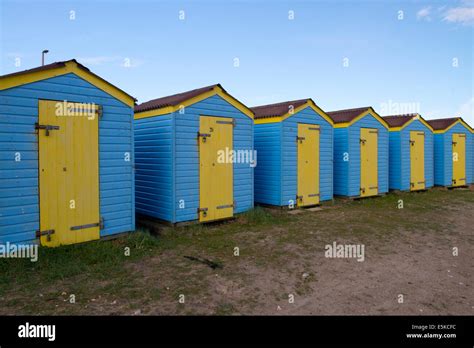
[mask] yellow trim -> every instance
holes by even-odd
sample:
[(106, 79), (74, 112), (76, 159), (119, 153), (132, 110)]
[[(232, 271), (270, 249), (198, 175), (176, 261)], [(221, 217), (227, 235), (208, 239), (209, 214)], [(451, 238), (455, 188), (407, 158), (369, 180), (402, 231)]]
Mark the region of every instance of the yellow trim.
[(22, 85), (31, 83), (54, 77), (72, 73), (87, 81), (96, 87), (111, 95), (131, 107), (133, 107), (135, 103), (134, 98), (102, 79), (95, 75), (80, 68), (75, 61), (67, 61), (63, 67), (55, 68), (16, 75), (10, 76), (0, 76), (0, 90), (4, 90)]
[(170, 106), (152, 110), (140, 112), (135, 113), (134, 119), (139, 119), (163, 115), (178, 111), (182, 107), (187, 107), (191, 105), (201, 101), (215, 95), (218, 95), (236, 108), (247, 116), (252, 119), (254, 118), (254, 114), (250, 109), (228, 94), (219, 86), (215, 86), (212, 90), (203, 93), (199, 95), (189, 99), (183, 102), (179, 105), (174, 106)]
[(333, 126), (334, 124), (333, 120), (320, 108), (310, 99), (302, 105), (293, 110), (293, 112), (288, 112), (282, 116), (278, 116), (258, 119), (255, 120), (255, 124), (261, 124), (274, 123), (281, 122), (290, 117), (296, 114), (306, 108), (309, 107), (324, 118), (328, 122)]
[(334, 128), (345, 128), (350, 126), (358, 121), (364, 117), (368, 114), (372, 115), (375, 118), (387, 129), (389, 129), (389, 127), (386, 121), (371, 108), (370, 108), (363, 112), (355, 118), (350, 122), (340, 123), (334, 125)]
[(426, 122), (422, 116), (418, 114), (416, 116), (412, 117), (412, 119), (400, 127), (390, 127), (389, 130), (391, 132), (401, 131), (403, 129), (416, 120), (418, 120), (429, 129), (433, 132), (434, 132), (434, 130), (430, 124)]
[(437, 130), (433, 132), (436, 134), (442, 134), (448, 131), (453, 127), (459, 123), (466, 127), (469, 132), (473, 133), (473, 129), (464, 121), (461, 119), (459, 119), (451, 125), (445, 129), (441, 130)]

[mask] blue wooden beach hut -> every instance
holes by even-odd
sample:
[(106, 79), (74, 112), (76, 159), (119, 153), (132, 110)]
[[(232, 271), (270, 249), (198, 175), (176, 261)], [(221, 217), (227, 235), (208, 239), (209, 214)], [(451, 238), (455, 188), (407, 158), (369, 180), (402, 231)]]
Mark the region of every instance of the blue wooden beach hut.
[(0, 121), (2, 130), (0, 134), (0, 243), (35, 243), (39, 240), (42, 245), (53, 246), (83, 242), (135, 230), (133, 150), (133, 116), (134, 98), (95, 74), (74, 60), (50, 64), (0, 77)]
[(334, 123), (334, 194), (356, 198), (379, 195), (388, 192), (389, 162), (389, 139), (388, 124), (376, 113), (372, 107), (357, 108), (335, 111), (327, 113)]
[(434, 184), (438, 186), (456, 187), (463, 186), (473, 183), (474, 176), (473, 171), (474, 160), (473, 151), (473, 143), (472, 128), (460, 117), (432, 120), (428, 120), (428, 122), (434, 130)]
[(388, 123), (389, 127), (389, 188), (393, 190), (410, 191), (424, 190), (434, 185), (433, 128), (418, 114), (408, 114), (406, 115), (400, 115), (384, 116), (383, 119)]
[(333, 121), (310, 98), (274, 104), (259, 106), (251, 108), (255, 115), (254, 137), (258, 160), (255, 170), (255, 199), (256, 203), (279, 206), (300, 207), (315, 205), (333, 198)]
[(229, 218), (235, 214), (247, 211), (253, 207), (253, 169), (255, 162), (253, 147), (253, 112), (225, 91), (221, 85), (217, 84), (186, 92), (156, 99), (138, 105), (135, 109), (136, 199), (136, 209), (138, 214), (174, 223), (197, 220), (201, 222), (205, 222)]

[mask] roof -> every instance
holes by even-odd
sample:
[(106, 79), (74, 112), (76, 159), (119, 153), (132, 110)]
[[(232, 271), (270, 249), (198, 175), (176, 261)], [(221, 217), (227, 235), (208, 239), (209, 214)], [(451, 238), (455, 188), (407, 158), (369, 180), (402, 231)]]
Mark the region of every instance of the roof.
[(188, 106), (216, 94), (224, 99), (250, 118), (254, 119), (254, 113), (249, 108), (232, 96), (219, 84), (212, 85), (180, 93), (151, 100), (138, 105), (135, 108), (135, 119), (140, 118), (151, 117), (170, 113), (175, 111), (182, 106)]
[(135, 107), (135, 112), (142, 112), (165, 107), (170, 106), (174, 106), (179, 105), (185, 101), (202, 94), (211, 91), (218, 86), (223, 87), (219, 84), (216, 84), (208, 86), (180, 93), (151, 100), (140, 104)]
[(309, 98), (299, 100), (282, 102), (278, 103), (259, 106), (249, 108), (255, 113), (255, 119), (259, 119), (263, 118), (283, 116), (289, 112), (292, 106), (293, 110), (304, 104), (308, 102)]
[(370, 109), (373, 109), (369, 106), (365, 107), (363, 107), (348, 109), (327, 112), (328, 116), (332, 118), (335, 124), (336, 123), (347, 123), (352, 121), (359, 116), (364, 112)]
[(92, 84), (117, 98), (117, 99), (122, 100), (132, 107), (136, 100), (135, 98), (99, 76), (95, 74), (86, 67), (78, 62), (74, 59), (70, 60), (56, 62), (26, 70), (0, 76), (0, 80), (2, 83), (0, 86), (0, 90), (11, 88), (57, 76), (73, 73), (85, 79)]
[(414, 118), (420, 115), (416, 114), (405, 114), (403, 115), (395, 115), (383, 116), (382, 118), (387, 122), (390, 127), (401, 127), (412, 120)]
[(429, 120), (427, 121), (431, 126), (434, 130), (443, 130), (447, 128), (448, 128), (459, 120), (461, 120), (463, 119), (459, 117), (455, 117), (453, 118), (449, 118), (439, 119)]

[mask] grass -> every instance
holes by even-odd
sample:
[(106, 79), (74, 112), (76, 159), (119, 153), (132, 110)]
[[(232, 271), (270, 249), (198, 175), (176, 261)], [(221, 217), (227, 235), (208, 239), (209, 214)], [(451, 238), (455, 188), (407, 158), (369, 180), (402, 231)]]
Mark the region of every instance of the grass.
[[(285, 210), (258, 207), (238, 216), (234, 220), (203, 225), (199, 224), (175, 228), (162, 226), (158, 236), (153, 236), (142, 230), (114, 240), (103, 240), (51, 249), (39, 248), (38, 262), (16, 259), (0, 259), (0, 308), (6, 313), (84, 314), (98, 311), (96, 302), (99, 301), (107, 313), (114, 312), (106, 307), (116, 299), (121, 303), (116, 313), (129, 313), (141, 306), (153, 308), (157, 302), (170, 304), (164, 311), (175, 313), (189, 313), (189, 309), (182, 309), (175, 299), (183, 292), (192, 299), (205, 295), (212, 296), (214, 289), (210, 288), (209, 280), (224, 278), (237, 284), (250, 280), (251, 275), (240, 266), (242, 261), (262, 269), (278, 268), (285, 272), (288, 268), (288, 260), (299, 258), (302, 251), (312, 253), (321, 251), (321, 245), (338, 239), (357, 240), (367, 243), (374, 239), (396, 239), (401, 231), (423, 230), (440, 233), (448, 228), (448, 222), (435, 218), (453, 207), (474, 204), (473, 191), (463, 190), (449, 191), (434, 189), (426, 192), (414, 193), (393, 193), (383, 197), (356, 201), (336, 200), (335, 204), (328, 204), (319, 212), (304, 211), (299, 214), (290, 214)], [(219, 264), (224, 268), (213, 270), (204, 264), (188, 260), (184, 256), (207, 258)], [(298, 291), (304, 293), (311, 291), (310, 282), (317, 280), (317, 275), (312, 274), (306, 281), (296, 279)], [(234, 304), (222, 300), (215, 310), (215, 314), (230, 314), (235, 312)], [(76, 295), (79, 306), (68, 306), (66, 301), (71, 291)], [(255, 305), (259, 295), (256, 291), (255, 297), (247, 300)], [(233, 253), (235, 247), (239, 247), (240, 255), (237, 259)], [(125, 256), (125, 248), (130, 248), (130, 256)], [(397, 209), (401, 199), (403, 203), (403, 209)]]

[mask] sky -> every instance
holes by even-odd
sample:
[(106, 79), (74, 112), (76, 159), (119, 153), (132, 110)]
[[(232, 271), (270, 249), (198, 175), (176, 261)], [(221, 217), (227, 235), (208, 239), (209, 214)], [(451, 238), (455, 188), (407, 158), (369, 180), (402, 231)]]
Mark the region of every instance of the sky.
[(381, 115), (418, 112), (427, 119), (460, 116), (474, 126), (474, 0), (428, 1), (351, 0), (341, 1), (265, 1), (261, 0), (243, 1), (154, 1), (150, 0), (82, 1), (22, 1), (0, 0), (0, 75), (23, 70), (41, 65), (41, 51), (48, 48), (47, 63), (75, 58), (94, 72), (142, 102), (220, 82), (230, 94), (248, 106), (253, 106), (306, 98), (311, 98), (325, 111), (366, 106), (372, 106)]

